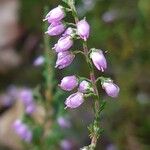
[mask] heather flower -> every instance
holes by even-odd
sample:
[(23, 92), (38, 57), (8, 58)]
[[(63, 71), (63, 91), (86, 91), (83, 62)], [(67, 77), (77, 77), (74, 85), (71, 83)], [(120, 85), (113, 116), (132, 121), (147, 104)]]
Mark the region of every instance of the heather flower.
[(54, 48), (57, 53), (60, 52), (66, 51), (71, 48), (73, 44), (73, 40), (72, 40), (71, 36), (67, 36), (65, 37), (61, 37), (58, 41), (56, 45), (55, 43), (55, 47), (54, 45), (53, 50)]
[(80, 37), (85, 41), (88, 39), (90, 30), (90, 27), (88, 23), (85, 19), (82, 20), (77, 23), (77, 32)]
[(72, 145), (70, 141), (65, 139), (66, 140), (62, 140), (60, 143), (61, 149), (64, 150), (71, 150), (72, 149)]
[(80, 10), (84, 12), (82, 13), (87, 13), (85, 12), (92, 10), (94, 8), (96, 1), (90, 0), (82, 0), (83, 5), (84, 6), (80, 8), (83, 10)]
[(109, 144), (106, 148), (106, 150), (117, 150), (116, 146), (112, 144)]
[(2, 103), (2, 105), (6, 106), (4, 107), (9, 107), (10, 106), (14, 103), (17, 98), (18, 94), (18, 90), (14, 85), (10, 85), (6, 91), (6, 93), (1, 95), (0, 96), (0, 100)]
[(61, 81), (61, 84), (59, 85), (61, 89), (65, 90), (66, 91), (70, 91), (74, 89), (74, 88), (78, 86), (78, 80), (76, 76), (72, 75), (73, 76), (68, 76), (64, 77)]
[[(46, 33), (52, 36), (58, 35), (62, 34), (62, 36), (54, 46), (53, 48), (57, 54), (56, 68), (62, 69), (70, 65), (74, 59), (76, 54), (83, 54), (85, 58), (87, 64), (89, 68), (89, 72), (90, 80), (88, 78), (80, 77), (77, 78), (75, 75), (69, 76), (64, 77), (61, 81), (59, 87), (65, 91), (69, 91), (76, 90), (77, 92), (70, 95), (65, 101), (66, 108), (76, 108), (80, 106), (84, 102), (84, 98), (92, 97), (95, 102), (93, 106), (95, 119), (91, 125), (91, 131), (90, 135), (91, 139), (90, 145), (81, 149), (91, 149), (89, 148), (95, 149), (100, 133), (96, 132), (101, 129), (99, 126), (99, 121), (100, 123), (99, 117), (97, 117), (101, 110), (99, 108), (101, 107), (99, 103), (97, 103), (97, 98), (99, 98), (100, 92), (99, 94), (97, 83), (100, 79), (101, 81), (102, 87), (110, 97), (117, 97), (119, 92), (119, 87), (115, 84), (108, 78), (102, 77), (96, 78), (94, 70), (92, 69), (94, 65), (99, 70), (103, 72), (107, 67), (107, 62), (102, 50), (93, 48), (90, 51), (88, 48), (87, 41), (89, 37), (90, 33), (90, 26), (88, 22), (87, 22), (85, 18), (79, 21), (76, 10), (74, 0), (63, 0), (66, 4), (66, 8), (59, 6), (48, 13), (45, 19), (51, 24)], [(65, 24), (72, 27), (67, 28), (64, 33), (65, 27), (61, 22), (61, 21), (65, 16), (64, 10), (71, 13), (73, 17), (76, 24), (68, 22)], [(70, 52), (69, 50), (73, 45), (75, 39), (80, 39), (82, 43), (83, 51), (81, 50), (77, 44), (78, 49), (74, 52)], [(70, 124), (63, 117), (59, 117), (57, 120), (58, 125), (63, 128), (67, 128)], [(60, 144), (61, 148), (65, 150), (71, 150), (72, 148), (70, 144), (69, 140), (63, 140)], [(95, 3), (92, 3), (92, 0), (91, 0), (82, 2), (88, 6)], [(109, 21), (109, 16), (108, 19)], [(32, 106), (31, 109), (32, 111)], [(95, 140), (96, 137), (96, 142)]]
[(25, 107), (25, 111), (27, 114), (31, 114), (35, 111), (36, 107), (34, 103), (32, 103), (30, 104)]
[(27, 105), (31, 103), (32, 103), (33, 99), (33, 95), (31, 90), (26, 88), (26, 89), (21, 90), (20, 94), (20, 98), (26, 106)]
[(83, 80), (79, 85), (78, 91), (79, 91), (83, 93), (86, 93), (94, 90), (93, 89), (91, 86), (91, 83), (85, 80)]
[(102, 51), (103, 50), (93, 49), (92, 50), (91, 54), (90, 52), (90, 57), (92, 60), (94, 64), (97, 69), (102, 71), (103, 72), (107, 67), (107, 63)]
[(71, 124), (70, 123), (66, 118), (62, 117), (58, 117), (57, 121), (60, 127), (65, 128), (70, 128)]
[(16, 86), (14, 85), (10, 85), (7, 90), (7, 94), (14, 100), (16, 100), (16, 99), (18, 95), (18, 90)]
[(31, 114), (34, 110), (35, 112), (35, 108), (36, 108), (34, 103), (32, 91), (29, 89), (23, 89), (20, 93), (20, 99), (22, 100), (25, 107), (25, 111), (27, 114)]
[(32, 138), (32, 133), (27, 126), (26, 124), (25, 126), (25, 124), (20, 121), (22, 120), (16, 120), (13, 125), (13, 128), (18, 136), (23, 140), (27, 142), (31, 142)]
[(111, 10), (106, 12), (102, 15), (102, 20), (106, 23), (111, 23), (117, 19), (118, 17), (119, 12), (115, 10)]
[(65, 30), (65, 25), (61, 22), (55, 22), (53, 23), (48, 27), (48, 31), (46, 32), (44, 32), (51, 36), (56, 36), (62, 34)]
[(36, 58), (33, 63), (34, 66), (39, 66), (43, 64), (45, 60), (46, 59), (42, 56), (40, 56)]
[(57, 22), (62, 20), (65, 16), (65, 14), (64, 10), (62, 6), (59, 6), (55, 8), (50, 11), (46, 16), (44, 20), (44, 21), (47, 20), (48, 20), (49, 23)]
[(0, 95), (0, 99), (1, 103), (4, 107), (8, 107), (12, 105), (13, 101), (12, 97), (11, 97), (8, 95), (6, 94), (2, 94), (4, 95)]
[(107, 80), (103, 82), (102, 83), (102, 88), (106, 91), (107, 95), (114, 98), (118, 96), (120, 89), (116, 84), (114, 84), (112, 80)]
[(70, 28), (67, 28), (63, 35), (64, 37), (67, 36), (71, 36), (74, 32), (73, 28), (69, 27)]
[(58, 67), (60, 69), (62, 69), (70, 65), (74, 59), (75, 57), (75, 56), (72, 52), (66, 51), (64, 52), (62, 52), (58, 53), (57, 57), (56, 66), (55, 65), (56, 69)]
[(66, 107), (72, 108), (76, 108), (80, 106), (84, 101), (84, 99), (83, 95), (84, 97), (83, 93), (79, 92), (78, 92), (76, 93), (75, 93), (71, 95), (66, 99), (65, 103)]

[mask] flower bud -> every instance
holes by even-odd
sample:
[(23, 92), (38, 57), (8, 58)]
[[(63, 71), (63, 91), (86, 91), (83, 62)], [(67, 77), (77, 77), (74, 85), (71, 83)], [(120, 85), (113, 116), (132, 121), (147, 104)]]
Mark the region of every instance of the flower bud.
[(61, 150), (70, 150), (74, 147), (73, 146), (70, 140), (66, 139), (65, 139), (61, 141), (60, 140), (60, 144)]
[(57, 121), (60, 127), (65, 128), (70, 128), (71, 124), (70, 124), (69, 120), (63, 117), (58, 117)]
[(66, 52), (62, 52), (58, 53), (57, 57), (56, 66), (55, 65), (56, 68), (59, 67), (57, 68), (62, 69), (70, 65), (74, 59), (75, 57), (76, 56), (72, 53), (68, 51), (64, 51)]
[(92, 51), (90, 55), (90, 57), (92, 60), (94, 64), (97, 69), (102, 71), (103, 72), (107, 67), (107, 63), (102, 51), (103, 50), (93, 49), (92, 50)]
[(83, 80), (79, 85), (78, 91), (84, 93), (86, 93), (94, 90), (93, 89), (91, 86), (91, 83), (87, 82), (89, 81)]
[(34, 112), (36, 108), (36, 106), (34, 102), (32, 91), (29, 89), (23, 89), (20, 93), (20, 99), (21, 99), (23, 103), (25, 108), (25, 112), (28, 114), (32, 114), (32, 112)]
[(44, 65), (45, 59), (43, 56), (40, 56), (36, 58), (33, 63), (34, 66), (41, 66), (43, 63)]
[(61, 22), (55, 22), (53, 23), (48, 27), (48, 31), (46, 32), (44, 32), (51, 36), (56, 36), (62, 34), (65, 30), (65, 25)]
[(59, 6), (55, 8), (50, 11), (46, 16), (44, 20), (44, 21), (47, 20), (48, 20), (49, 23), (57, 22), (62, 20), (65, 16), (65, 14), (64, 10), (62, 6)]
[(82, 20), (77, 23), (77, 32), (80, 37), (85, 41), (88, 39), (90, 30), (90, 27), (88, 23), (85, 19)]
[(36, 107), (34, 103), (32, 103), (28, 105), (25, 107), (25, 112), (28, 114), (32, 114), (34, 111), (35, 113)]
[(23, 140), (27, 142), (31, 142), (32, 138), (32, 133), (27, 126), (26, 124), (25, 126), (25, 124), (20, 121), (22, 120), (16, 120), (13, 125), (13, 128), (18, 136)]
[(74, 89), (74, 88), (78, 86), (78, 81), (77, 77), (73, 75), (74, 76), (68, 76), (64, 77), (61, 81), (61, 84), (59, 85), (61, 89), (65, 90), (66, 91), (70, 91)]
[(27, 88), (23, 89), (22, 89), (20, 93), (19, 97), (25, 105), (28, 105), (33, 102), (33, 95), (31, 90)]
[(73, 28), (69, 27), (70, 28), (67, 28), (63, 35), (65, 38), (65, 36), (69, 36), (73, 34), (74, 32)]
[(54, 45), (53, 50), (54, 48), (57, 53), (60, 52), (66, 51), (73, 45), (73, 41), (71, 37), (72, 36), (68, 36), (66, 37), (61, 37), (58, 41), (56, 45), (55, 43), (55, 47)]
[(120, 89), (116, 84), (114, 84), (112, 80), (108, 80), (110, 81), (104, 81), (102, 84), (102, 88), (106, 91), (107, 95), (114, 98), (118, 96)]
[(71, 95), (66, 99), (65, 104), (67, 107), (72, 108), (76, 108), (80, 106), (84, 101), (83, 93), (79, 92), (75, 93)]

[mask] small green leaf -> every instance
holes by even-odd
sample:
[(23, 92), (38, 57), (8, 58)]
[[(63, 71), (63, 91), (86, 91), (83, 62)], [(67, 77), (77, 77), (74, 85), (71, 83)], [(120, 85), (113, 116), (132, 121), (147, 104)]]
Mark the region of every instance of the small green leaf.
[(99, 112), (100, 110), (100, 112), (104, 110), (106, 105), (106, 101), (103, 100), (101, 103), (100, 108)]
[(97, 97), (97, 95), (93, 93), (87, 93), (89, 94), (84, 94), (84, 98), (87, 98), (92, 97), (96, 99)]

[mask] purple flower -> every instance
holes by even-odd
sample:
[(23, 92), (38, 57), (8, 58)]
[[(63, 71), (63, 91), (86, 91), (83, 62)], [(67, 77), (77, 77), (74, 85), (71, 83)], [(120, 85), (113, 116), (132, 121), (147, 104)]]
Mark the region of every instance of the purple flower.
[(42, 56), (38, 56), (40, 57), (37, 57), (33, 63), (34, 66), (39, 66), (43, 64), (45, 60), (46, 59)]
[(55, 65), (56, 69), (58, 67), (60, 69), (62, 69), (70, 65), (74, 59), (75, 57), (75, 56), (72, 52), (66, 51), (64, 52), (62, 52), (58, 53), (57, 57), (56, 66)]
[(55, 8), (50, 11), (46, 16), (44, 20), (44, 21), (47, 20), (48, 20), (49, 23), (57, 22), (62, 20), (65, 16), (65, 14), (64, 10), (62, 6), (59, 6)]
[(64, 77), (61, 81), (61, 84), (59, 85), (61, 89), (65, 90), (66, 91), (70, 91), (74, 89), (74, 88), (78, 86), (78, 80), (76, 76), (72, 75), (73, 76), (68, 76)]
[(67, 28), (63, 35), (64, 37), (67, 36), (72, 35), (74, 32), (73, 28), (69, 27), (70, 28)]
[(84, 101), (83, 93), (79, 92), (75, 93), (71, 95), (66, 99), (65, 104), (67, 107), (72, 108), (76, 108), (80, 106)]
[(20, 121), (22, 120), (16, 120), (13, 125), (13, 129), (14, 129), (18, 136), (20, 136), (21, 139), (27, 142), (31, 142), (32, 138), (32, 133), (27, 126), (26, 124), (25, 126), (25, 124)]
[(54, 48), (57, 53), (60, 52), (66, 51), (71, 48), (73, 44), (73, 40), (72, 40), (71, 36), (67, 36), (65, 37), (61, 37), (58, 41), (56, 45), (55, 43), (55, 47), (54, 45), (53, 50)]
[(36, 107), (34, 103), (32, 101), (32, 103), (28, 105), (25, 107), (25, 111), (27, 114), (31, 114), (35, 111)]
[(85, 19), (82, 20), (77, 23), (77, 32), (80, 37), (85, 41), (88, 39), (90, 30), (90, 27), (88, 23)]
[(102, 71), (103, 72), (107, 67), (107, 63), (102, 51), (103, 50), (93, 49), (92, 50), (91, 54), (90, 52), (90, 57), (92, 60), (97, 69)]
[(7, 90), (7, 93), (11, 98), (16, 100), (18, 96), (18, 92), (19, 94), (17, 87), (14, 85), (10, 85)]
[(118, 14), (120, 13), (116, 10), (112, 10), (105, 12), (102, 16), (102, 20), (107, 23), (111, 23), (118, 18)]
[(91, 86), (91, 83), (85, 80), (83, 80), (79, 85), (78, 91), (84, 93), (86, 93), (94, 90), (93, 89)]
[(106, 91), (107, 95), (114, 98), (118, 96), (120, 89), (116, 84), (114, 84), (112, 80), (107, 80), (109, 81), (105, 80), (107, 81), (102, 82), (102, 88)]
[(32, 91), (29, 89), (23, 89), (20, 93), (20, 99), (22, 100), (25, 107), (25, 112), (28, 114), (32, 114), (30, 113), (34, 112), (36, 107), (35, 108), (35, 103), (34, 103)]
[(106, 148), (106, 150), (117, 150), (117, 147), (115, 145), (111, 144), (109, 144)]
[(32, 103), (33, 99), (33, 95), (31, 90), (26, 88), (26, 89), (21, 90), (20, 94), (20, 98), (26, 106), (27, 105), (31, 103)]
[(56, 36), (62, 34), (65, 30), (65, 25), (61, 22), (55, 22), (53, 23), (48, 27), (48, 31), (46, 32), (44, 32), (51, 36)]
[(4, 95), (0, 95), (0, 100), (3, 106), (7, 107), (12, 105), (13, 103), (14, 102), (12, 97), (6, 94), (2, 94)]
[(71, 150), (72, 149), (72, 145), (70, 141), (68, 140), (62, 140), (60, 143), (61, 149), (64, 150)]
[(59, 117), (57, 120), (58, 123), (60, 127), (65, 128), (70, 128), (71, 124), (70, 123), (67, 119), (63, 117)]

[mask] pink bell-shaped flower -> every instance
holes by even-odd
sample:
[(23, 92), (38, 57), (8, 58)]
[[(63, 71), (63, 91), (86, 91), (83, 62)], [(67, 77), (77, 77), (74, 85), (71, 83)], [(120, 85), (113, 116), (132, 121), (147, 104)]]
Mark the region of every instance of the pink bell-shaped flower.
[(48, 20), (49, 23), (57, 22), (62, 20), (65, 16), (65, 12), (62, 6), (59, 6), (55, 8), (50, 11), (46, 16), (44, 20), (44, 21), (47, 20)]
[(62, 79), (60, 85), (59, 85), (61, 89), (65, 90), (66, 91), (70, 91), (74, 89), (74, 88), (78, 86), (78, 78), (76, 76), (72, 75), (73, 76), (67, 76)]
[(84, 101), (84, 97), (83, 93), (79, 92), (75, 93), (71, 95), (67, 98), (65, 102), (66, 106), (67, 107), (72, 108), (76, 108), (80, 106)]
[(85, 41), (88, 39), (90, 31), (90, 27), (88, 23), (85, 19), (82, 20), (77, 23), (77, 34)]
[(106, 92), (108, 96), (115, 98), (118, 96), (120, 89), (116, 84), (114, 84), (112, 80), (107, 80), (109, 81), (105, 81), (102, 83), (102, 87)]
[(72, 46), (73, 45), (73, 41), (71, 37), (72, 36), (68, 36), (64, 37), (61, 37), (58, 41), (56, 45), (55, 43), (55, 47), (54, 45), (53, 50), (54, 48), (57, 53), (62, 52), (69, 50)]
[(92, 50), (91, 54), (90, 52), (90, 57), (92, 60), (94, 64), (97, 69), (103, 72), (107, 67), (107, 64), (106, 59), (102, 51), (103, 50), (93, 49)]
[(56, 66), (55, 65), (56, 69), (58, 67), (60, 69), (62, 69), (70, 65), (74, 59), (75, 57), (75, 56), (72, 52), (66, 51), (64, 52), (62, 52), (58, 53), (57, 57)]

